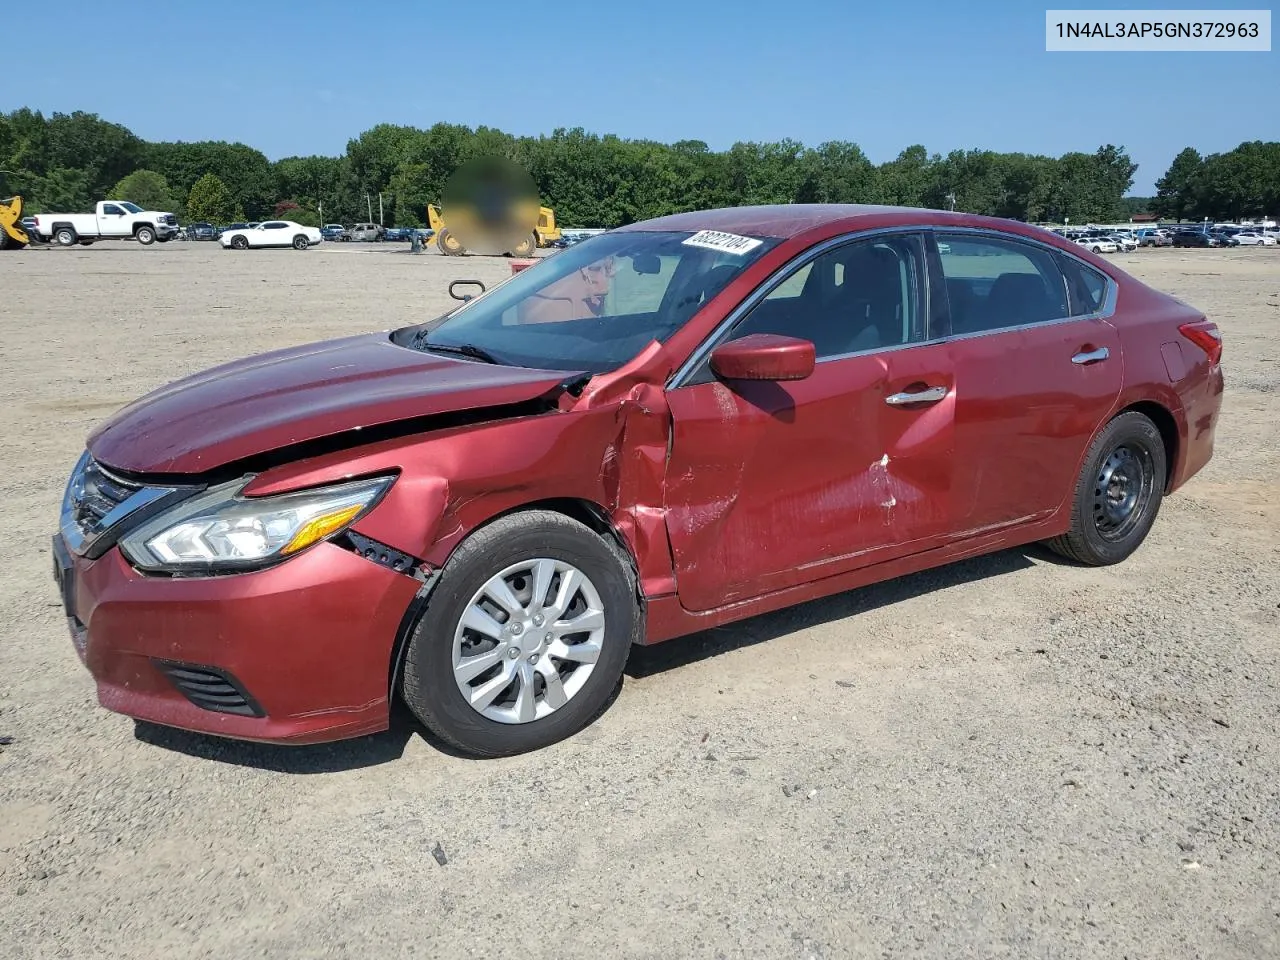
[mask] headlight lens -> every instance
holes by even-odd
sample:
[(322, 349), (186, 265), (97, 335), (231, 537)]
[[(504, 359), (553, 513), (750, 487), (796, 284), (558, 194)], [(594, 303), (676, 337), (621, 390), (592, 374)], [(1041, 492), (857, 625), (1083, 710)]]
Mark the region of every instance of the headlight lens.
[(145, 570), (241, 569), (258, 567), (291, 555), (315, 543), (339, 533), (375, 505), (394, 480), (392, 476), (261, 498), (239, 496), (246, 480), (214, 488), (163, 513), (122, 539), (119, 546), (134, 565)]

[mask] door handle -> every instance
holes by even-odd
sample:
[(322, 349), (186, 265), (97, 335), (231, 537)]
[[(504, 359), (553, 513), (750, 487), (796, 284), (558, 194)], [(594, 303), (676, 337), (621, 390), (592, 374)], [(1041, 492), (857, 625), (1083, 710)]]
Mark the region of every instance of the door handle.
[(885, 403), (891, 405), (902, 405), (937, 402), (945, 397), (948, 391), (946, 387), (936, 386), (915, 392), (902, 392), (893, 394), (885, 398)]
[(1078, 365), (1086, 365), (1106, 360), (1109, 356), (1109, 350), (1105, 347), (1101, 347), (1094, 350), (1082, 352), (1078, 353), (1071, 358), (1071, 362)]

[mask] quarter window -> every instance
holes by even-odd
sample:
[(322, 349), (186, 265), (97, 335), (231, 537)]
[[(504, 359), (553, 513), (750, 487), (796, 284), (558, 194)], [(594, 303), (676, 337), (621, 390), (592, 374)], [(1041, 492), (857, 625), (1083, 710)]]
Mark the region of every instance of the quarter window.
[(853, 241), (803, 264), (783, 280), (728, 333), (728, 340), (759, 333), (781, 334), (811, 341), (819, 359), (904, 345), (925, 339), (922, 307), (923, 273), (922, 241), (916, 234)]
[(1066, 318), (1069, 314), (1065, 282), (1052, 251), (1030, 244), (992, 237), (957, 234), (938, 234), (939, 254), (947, 290), (953, 334), (962, 335)]
[(1058, 262), (1066, 279), (1071, 301), (1071, 314), (1076, 317), (1097, 313), (1102, 310), (1105, 302), (1107, 289), (1107, 278), (1098, 271), (1065, 254), (1058, 254)]

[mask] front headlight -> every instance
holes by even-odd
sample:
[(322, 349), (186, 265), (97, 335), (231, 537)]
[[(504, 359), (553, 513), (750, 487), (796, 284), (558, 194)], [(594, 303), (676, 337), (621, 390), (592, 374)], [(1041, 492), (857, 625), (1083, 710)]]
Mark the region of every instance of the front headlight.
[(162, 513), (119, 541), (122, 551), (135, 566), (144, 570), (185, 571), (251, 569), (286, 558), (315, 543), (340, 533), (375, 505), (396, 478), (383, 477), (267, 497), (241, 497), (246, 480), (213, 488)]

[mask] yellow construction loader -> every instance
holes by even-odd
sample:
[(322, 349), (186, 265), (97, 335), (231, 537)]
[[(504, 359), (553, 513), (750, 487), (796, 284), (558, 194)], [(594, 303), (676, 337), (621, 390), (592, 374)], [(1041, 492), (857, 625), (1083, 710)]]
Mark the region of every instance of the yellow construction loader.
[(29, 237), (21, 225), (22, 207), (22, 197), (16, 196), (5, 200), (0, 200), (0, 250), (26, 247), (29, 242)]
[[(562, 234), (556, 223), (554, 211), (546, 207), (539, 207), (534, 229), (528, 237), (522, 239), (510, 250), (505, 252), (516, 257), (526, 257), (532, 254), (537, 247), (547, 247), (561, 238)], [(462, 255), (467, 252), (465, 246), (458, 238), (456, 231), (451, 231), (444, 221), (439, 208), (435, 205), (428, 205), (427, 209), (429, 226), (434, 233), (435, 241), (440, 252), (446, 255)]]

